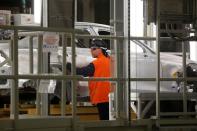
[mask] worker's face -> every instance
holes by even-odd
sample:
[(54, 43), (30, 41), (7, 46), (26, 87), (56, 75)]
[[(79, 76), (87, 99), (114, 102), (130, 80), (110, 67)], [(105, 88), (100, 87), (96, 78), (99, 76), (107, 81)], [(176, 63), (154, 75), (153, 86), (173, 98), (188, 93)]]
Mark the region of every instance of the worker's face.
[(102, 49), (100, 48), (91, 48), (91, 53), (93, 58), (99, 57), (98, 56), (101, 52), (102, 54)]

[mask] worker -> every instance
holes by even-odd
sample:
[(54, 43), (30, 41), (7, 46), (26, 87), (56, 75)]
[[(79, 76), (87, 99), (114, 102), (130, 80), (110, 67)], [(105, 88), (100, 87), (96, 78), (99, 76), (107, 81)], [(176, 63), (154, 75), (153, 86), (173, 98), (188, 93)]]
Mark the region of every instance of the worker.
[[(106, 44), (104, 41), (98, 39), (92, 40), (90, 50), (93, 58), (97, 58), (94, 60), (87, 66), (81, 68), (77, 68), (76, 71), (77, 75), (82, 75), (86, 77), (86, 76), (93, 77), (106, 77), (104, 78), (110, 77), (110, 58), (107, 52)], [(96, 105), (99, 113), (99, 116), (100, 120), (109, 120), (109, 98), (110, 86), (110, 82), (108, 81), (89, 81), (89, 90), (90, 100), (93, 105)], [(66, 68), (72, 68), (68, 64), (69, 67)]]

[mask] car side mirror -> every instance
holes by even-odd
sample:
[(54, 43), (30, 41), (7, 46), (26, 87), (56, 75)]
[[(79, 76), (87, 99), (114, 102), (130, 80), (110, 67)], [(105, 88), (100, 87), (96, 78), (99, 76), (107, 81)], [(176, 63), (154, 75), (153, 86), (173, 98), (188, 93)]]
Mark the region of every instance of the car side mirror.
[(148, 57), (149, 56), (145, 53), (144, 52), (144, 57)]

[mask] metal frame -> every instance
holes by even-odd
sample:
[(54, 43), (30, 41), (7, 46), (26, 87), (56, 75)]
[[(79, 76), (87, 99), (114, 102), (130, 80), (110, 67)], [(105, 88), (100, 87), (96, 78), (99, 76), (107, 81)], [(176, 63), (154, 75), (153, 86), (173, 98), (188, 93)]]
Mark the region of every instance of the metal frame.
[(156, 8), (157, 12), (156, 16), (157, 20), (156, 26), (157, 24), (156, 29), (157, 27), (156, 31), (157, 29), (156, 36), (156, 44), (157, 42), (156, 47), (157, 63), (156, 76), (156, 81), (157, 85), (156, 88), (157, 86), (156, 91), (156, 118), (159, 119), (160, 117), (160, 79), (159, 81), (160, 77), (160, 0), (156, 0), (158, 1), (155, 3), (157, 3)]
[[(69, 117), (64, 117), (65, 112), (64, 108), (65, 108), (63, 103), (61, 107), (61, 113), (62, 117), (60, 117), (54, 118), (46, 115), (42, 115), (41, 111), (42, 105), (40, 105), (40, 95), (41, 94), (37, 93), (37, 115), (47, 116), (46, 119), (42, 119), (42, 117), (37, 117), (31, 120), (28, 116), (23, 116), (19, 115), (18, 106), (18, 89), (17, 85), (18, 79), (58, 79), (63, 81), (68, 80), (72, 80), (73, 82), (72, 86), (73, 90), (76, 86), (76, 83), (78, 80), (87, 81), (91, 80), (102, 81), (108, 80), (113, 81), (119, 81), (121, 82), (122, 80), (127, 81), (127, 79), (124, 79), (120, 77), (118, 78), (84, 78), (80, 76), (75, 75), (75, 70), (72, 70), (72, 75), (68, 76), (64, 74), (60, 75), (54, 75), (42, 73), (42, 64), (39, 64), (38, 70), (38, 74), (36, 75), (32, 74), (24, 75), (18, 74), (18, 70), (14, 70), (19, 68), (18, 67), (18, 53), (18, 49), (17, 44), (19, 35), (24, 35), (24, 33), (20, 33), (17, 31), (22, 30), (31, 30), (36, 31), (36, 33), (29, 33), (26, 35), (30, 35), (30, 44), (32, 44), (32, 37), (34, 37), (34, 35), (39, 37), (38, 41), (39, 44), (38, 53), (42, 56), (41, 54), (42, 36), (43, 31), (48, 31), (66, 33), (71, 35), (74, 36), (74, 30), (67, 30), (69, 31), (64, 30), (51, 28), (32, 27), (28, 27), (6, 26), (0, 26), (0, 28), (14, 30), (14, 37), (13, 41), (15, 44), (14, 43), (11, 54), (14, 50), (13, 59), (14, 62), (13, 67), (14, 71), (13, 75), (1, 75), (0, 78), (3, 78), (14, 79), (14, 83), (12, 84), (16, 85), (12, 87), (12, 106), (11, 111), (12, 109), (13, 118), (13, 123), (14, 122), (13, 126), (9, 125), (14, 129), (21, 129), (25, 128), (27, 129), (31, 129), (32, 127), (27, 124), (25, 125), (21, 125), (20, 123), (28, 119), (27, 123), (30, 122), (39, 122), (41, 119), (46, 121), (50, 124), (50, 118), (54, 119), (53, 120), (57, 119), (57, 123), (59, 119), (70, 120), (71, 120), (71, 118)], [(77, 130), (79, 125), (77, 124), (78, 118), (76, 114), (76, 93), (74, 89), (72, 92), (72, 122), (73, 123), (69, 126), (73, 126), (73, 130)], [(114, 126), (123, 126), (124, 124), (123, 119), (117, 119), (119, 120), (115, 120), (115, 122), (111, 121), (112, 122), (109, 121), (107, 125), (113, 125), (112, 129), (116, 127)], [(38, 63), (42, 62), (43, 57), (39, 57), (38, 58)], [(34, 55), (31, 48), (34, 46), (30, 46), (30, 51), (30, 55)], [(38, 127), (41, 128), (48, 127), (50, 126), (41, 126), (41, 122)], [(99, 122), (102, 127), (106, 125), (106, 121), (104, 125), (103, 122)], [(32, 66), (30, 66), (30, 73), (34, 72), (33, 71)], [(72, 49), (75, 50), (75, 45), (76, 44), (72, 44)], [(63, 53), (63, 56), (66, 56), (66, 49)], [(32, 57), (30, 57), (31, 64), (33, 64)], [(75, 61), (75, 57), (72, 58), (73, 64)], [(65, 60), (63, 64), (63, 67), (65, 67), (66, 59)], [(62, 97), (62, 102), (66, 101), (63, 99), (64, 93)], [(94, 126), (94, 122), (92, 123), (88, 123), (93, 126)], [(74, 50), (72, 55), (75, 56), (75, 52)], [(72, 37), (73, 43), (74, 43), (74, 38), (76, 37)], [(67, 46), (63, 44), (63, 49)], [(8, 121), (8, 123), (12, 123), (12, 121)], [(38, 33), (37, 34), (37, 31), (42, 31)], [(64, 41), (66, 39), (63, 39), (63, 43)], [(108, 38), (110, 39), (110, 35)], [(75, 67), (75, 63), (73, 66)], [(86, 123), (82, 123), (80, 124), (84, 124)], [(62, 90), (64, 90), (63, 87)], [(62, 125), (65, 126), (67, 125)]]
[[(123, 14), (123, 9), (127, 9), (127, 0), (123, 1), (111, 0), (113, 12), (111, 22), (115, 28), (116, 34), (112, 36), (96, 36), (76, 35), (75, 30), (71, 29), (57, 29), (53, 28), (31, 27), (4, 26), (0, 26), (1, 29), (9, 29), (14, 31), (13, 40), (11, 47), (11, 55), (13, 62), (13, 75), (1, 75), (0, 78), (7, 78), (13, 80), (13, 85), (11, 89), (11, 106), (11, 117), (14, 120), (4, 121), (1, 123), (7, 123), (4, 125), (0, 123), (0, 129), (8, 128), (12, 128), (15, 130), (20, 129), (24, 129), (31, 130), (36, 128), (30, 125), (31, 122), (39, 124), (38, 131), (40, 131), (46, 128), (53, 128), (49, 130), (51, 130), (62, 127), (64, 129), (69, 127), (75, 130), (79, 129), (82, 130), (86, 130), (83, 128), (89, 128), (106, 127), (106, 131), (110, 127), (115, 128), (127, 125), (129, 130), (133, 126), (146, 126), (146, 129), (151, 130), (152, 125), (158, 124), (158, 126), (163, 125), (172, 125), (176, 123), (178, 125), (185, 124), (189, 126), (193, 126), (197, 123), (196, 119), (189, 121), (185, 119), (181, 120), (164, 120), (160, 119), (160, 115), (169, 115), (164, 113), (160, 112), (160, 101), (164, 98), (160, 92), (160, 81), (169, 81), (180, 80), (182, 81), (193, 80), (197, 81), (196, 78), (186, 78), (185, 74), (183, 78), (160, 78), (160, 42), (162, 39), (160, 36), (160, 15), (161, 14), (157, 13), (157, 37), (128, 37), (126, 32), (127, 25), (126, 25), (129, 20), (124, 21), (123, 18), (125, 11)], [(72, 75), (68, 77), (65, 73), (66, 57), (66, 50), (65, 37), (62, 37), (63, 47), (63, 69), (64, 73), (61, 75), (51, 75), (42, 73), (42, 68), (43, 67), (39, 66), (38, 71), (38, 75), (18, 75), (18, 54), (17, 50), (19, 30), (41, 31), (41, 35), (43, 31), (60, 32), (64, 35), (64, 33), (71, 35), (72, 43), (72, 63), (73, 61)], [(62, 91), (65, 92), (65, 84), (64, 84), (66, 80), (72, 80), (72, 117), (64, 117), (65, 111), (65, 94), (63, 93), (61, 98), (62, 102), (61, 107), (61, 116), (56, 118), (48, 116), (45, 118), (39, 117), (32, 119), (20, 116), (18, 109), (18, 92), (17, 88), (18, 83), (18, 79), (55, 79), (62, 80), (63, 84)], [(88, 80), (103, 81), (107, 80), (117, 82), (118, 86), (115, 99), (116, 101), (116, 115), (118, 119), (113, 121), (87, 122), (79, 122), (76, 112), (76, 93), (75, 89), (77, 81), (90, 81)], [(76, 65), (74, 56), (76, 55), (75, 48), (75, 37), (86, 37), (91, 38), (95, 37), (102, 38), (107, 38), (111, 40), (115, 40), (116, 45), (114, 49), (116, 54), (117, 63), (117, 77), (109, 78), (85, 78), (76, 75), (75, 69)], [(124, 73), (123, 66), (119, 64), (123, 57), (120, 51), (120, 47), (122, 49), (128, 45), (127, 41), (132, 40), (157, 40), (157, 70), (156, 68), (157, 78), (128, 78), (124, 76), (123, 71)], [(145, 98), (145, 100), (155, 98), (156, 102), (156, 118), (153, 120), (146, 120), (140, 119), (136, 121), (128, 122), (128, 109), (130, 105), (127, 103), (125, 105), (123, 98), (127, 98), (130, 99), (128, 95), (124, 96), (128, 90), (128, 87), (124, 89), (121, 89), (122, 85), (121, 84), (122, 82), (126, 83), (128, 81), (157, 81), (157, 90), (155, 95), (148, 98), (145, 96), (148, 94), (141, 94), (137, 97), (138, 103)], [(186, 95), (186, 92), (184, 91), (182, 96), (184, 104), (184, 115), (191, 114), (191, 112), (187, 113), (186, 102), (190, 97)], [(40, 115), (41, 113), (40, 99), (40, 95), (37, 93), (37, 114)], [(183, 62), (184, 68), (186, 63), (186, 58), (184, 44), (183, 45)], [(159, 0), (157, 0), (157, 12), (159, 12), (160, 8)], [(41, 45), (42, 41), (41, 37), (39, 37), (39, 45)], [(41, 63), (43, 57), (39, 57), (38, 61)], [(46, 122), (50, 125), (43, 125), (42, 121)], [(139, 118), (144, 115), (138, 112), (138, 114)], [(30, 54), (33, 55), (31, 50), (32, 46), (30, 46)], [(39, 47), (39, 52), (41, 56), (41, 47)], [(140, 104), (138, 104), (138, 110), (141, 109)], [(30, 65), (30, 73), (33, 69)], [(30, 38), (30, 44), (32, 44), (32, 40)], [(180, 93), (177, 98), (178, 100), (180, 97)], [(115, 2), (123, 2), (119, 4)], [(117, 12), (121, 10), (121, 14)], [(176, 115), (181, 113), (173, 113)], [(60, 120), (64, 120), (61, 124)], [(29, 58), (32, 61), (32, 57)], [(185, 67), (183, 72), (185, 73)], [(121, 41), (123, 43), (121, 46)], [(32, 64), (33, 62), (29, 62)], [(144, 112), (146, 112), (146, 108)]]

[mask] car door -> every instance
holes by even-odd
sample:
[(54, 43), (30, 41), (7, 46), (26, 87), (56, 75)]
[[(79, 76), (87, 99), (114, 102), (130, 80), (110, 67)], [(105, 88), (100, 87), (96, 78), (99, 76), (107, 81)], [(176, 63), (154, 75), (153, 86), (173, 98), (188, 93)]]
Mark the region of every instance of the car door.
[[(143, 43), (135, 41), (131, 41), (131, 46), (130, 51), (131, 53), (130, 58), (131, 62), (130, 66), (131, 70), (131, 77), (134, 78), (155, 78), (156, 74), (156, 58), (155, 54), (154, 54), (147, 49), (146, 46), (143, 45)], [(148, 81), (138, 81), (136, 82), (132, 82), (131, 86), (132, 86), (133, 91), (142, 92), (148, 92), (154, 90), (155, 90), (155, 82), (151, 81), (147, 82)]]

